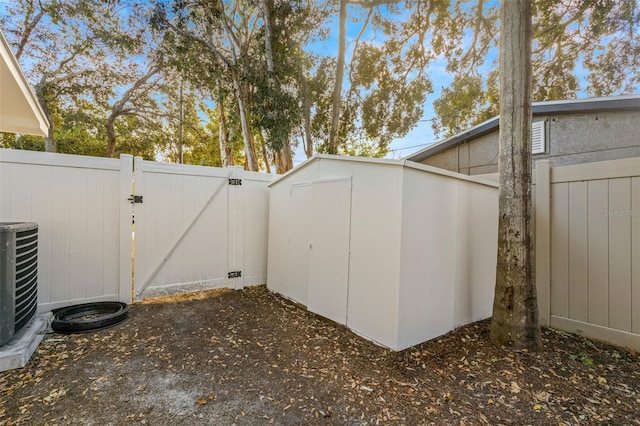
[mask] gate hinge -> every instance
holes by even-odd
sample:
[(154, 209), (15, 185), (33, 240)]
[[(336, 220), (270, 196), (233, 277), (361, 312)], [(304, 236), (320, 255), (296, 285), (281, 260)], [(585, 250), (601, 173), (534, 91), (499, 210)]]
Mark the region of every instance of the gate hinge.
[(229, 178), (229, 185), (242, 185), (242, 179), (233, 178)]
[(132, 194), (128, 199), (129, 202), (131, 202), (131, 204), (139, 203), (143, 203), (143, 196), (141, 195), (136, 195)]
[(228, 277), (229, 279), (233, 278), (237, 278), (241, 277), (241, 271), (233, 271), (228, 273)]

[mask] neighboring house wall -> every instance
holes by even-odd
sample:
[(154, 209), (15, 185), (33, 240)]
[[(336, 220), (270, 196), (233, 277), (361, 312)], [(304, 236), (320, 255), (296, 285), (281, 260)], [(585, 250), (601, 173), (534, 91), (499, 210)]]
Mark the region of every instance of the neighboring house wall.
[[(636, 111), (618, 111), (610, 112), (544, 115), (535, 116), (532, 122), (545, 121), (546, 141), (546, 149), (544, 154), (533, 154), (533, 160), (547, 159), (557, 166), (621, 159), (640, 156), (640, 113)], [(495, 131), (449, 149), (424, 160), (420, 163), (471, 175), (497, 173), (499, 130)]]

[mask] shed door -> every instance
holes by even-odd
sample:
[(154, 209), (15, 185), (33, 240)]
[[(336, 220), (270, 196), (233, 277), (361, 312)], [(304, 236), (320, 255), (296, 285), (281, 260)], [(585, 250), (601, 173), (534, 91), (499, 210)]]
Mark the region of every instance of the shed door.
[(341, 324), (346, 324), (347, 316), (347, 305), (349, 262), (351, 201), (351, 178), (344, 180), (334, 180), (313, 182), (311, 190), (311, 242), (309, 248), (309, 273), (308, 302), (307, 306), (309, 310)]
[(310, 221), (309, 217), (311, 208), (311, 186), (308, 184), (292, 185), (290, 190), (289, 217), (290, 225), (289, 244), (289, 265), (290, 271), (287, 284), (288, 292), (288, 296), (300, 303), (307, 305), (308, 273), (308, 262)]

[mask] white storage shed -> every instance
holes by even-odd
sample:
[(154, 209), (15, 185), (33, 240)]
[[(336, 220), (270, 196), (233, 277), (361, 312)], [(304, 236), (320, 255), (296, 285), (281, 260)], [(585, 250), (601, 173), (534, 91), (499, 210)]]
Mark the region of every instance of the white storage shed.
[(496, 183), (408, 161), (320, 155), (310, 159), (270, 184), (270, 211), (267, 285), (269, 289), (306, 306), (309, 310), (346, 326), (358, 334), (393, 350), (401, 350), (441, 335), (457, 327), (490, 316), (492, 308), (497, 250), (498, 190)]

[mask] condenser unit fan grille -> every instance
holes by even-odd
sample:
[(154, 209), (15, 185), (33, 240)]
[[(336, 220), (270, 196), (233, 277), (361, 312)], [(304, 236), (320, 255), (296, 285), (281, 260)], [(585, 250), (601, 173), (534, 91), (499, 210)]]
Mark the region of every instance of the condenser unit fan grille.
[(13, 339), (14, 335), (28, 323), (37, 311), (38, 257), (38, 225), (31, 222), (22, 223), (18, 222), (0, 222), (0, 345), (7, 343)]

